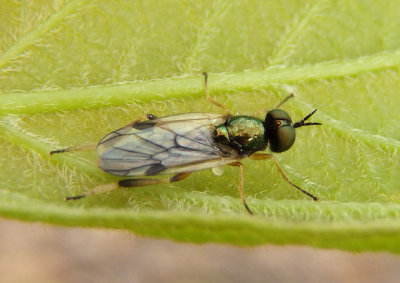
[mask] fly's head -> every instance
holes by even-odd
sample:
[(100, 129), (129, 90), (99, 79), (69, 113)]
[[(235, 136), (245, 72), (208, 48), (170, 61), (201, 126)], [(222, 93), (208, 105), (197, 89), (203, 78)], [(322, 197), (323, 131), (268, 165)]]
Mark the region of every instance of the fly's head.
[(317, 125), (321, 125), (321, 123), (305, 122), (307, 120), (315, 113), (316, 109), (311, 113), (305, 117), (299, 122), (293, 123), (288, 113), (282, 110), (278, 109), (268, 111), (264, 122), (265, 130), (265, 136), (266, 140), (268, 140), (271, 151), (276, 152), (282, 152), (287, 150), (294, 144), (296, 135), (295, 134), (295, 128), (304, 126)]

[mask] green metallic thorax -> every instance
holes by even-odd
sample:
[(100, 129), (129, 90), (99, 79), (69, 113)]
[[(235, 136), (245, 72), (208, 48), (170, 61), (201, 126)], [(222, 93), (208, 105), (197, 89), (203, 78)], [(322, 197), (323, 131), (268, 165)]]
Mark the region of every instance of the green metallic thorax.
[(265, 138), (265, 129), (263, 121), (255, 117), (247, 116), (233, 116), (228, 118), (225, 123), (216, 126), (214, 132), (214, 139), (216, 143), (224, 147), (229, 146), (235, 150), (241, 155), (249, 155), (257, 151), (264, 150), (267, 145), (267, 141)]

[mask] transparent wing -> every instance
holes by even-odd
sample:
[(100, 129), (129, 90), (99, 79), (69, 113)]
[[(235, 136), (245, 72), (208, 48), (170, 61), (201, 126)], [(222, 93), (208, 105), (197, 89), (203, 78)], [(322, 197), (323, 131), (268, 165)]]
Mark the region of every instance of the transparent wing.
[(104, 137), (98, 144), (97, 151), (100, 157), (99, 166), (105, 171), (111, 174), (121, 176), (136, 176), (165, 174), (199, 170), (223, 165), (233, 161), (236, 157), (231, 153), (223, 151), (216, 146), (212, 137), (214, 126), (223, 123), (227, 119), (227, 115), (222, 115), (203, 113), (185, 113), (136, 123), (115, 131)]

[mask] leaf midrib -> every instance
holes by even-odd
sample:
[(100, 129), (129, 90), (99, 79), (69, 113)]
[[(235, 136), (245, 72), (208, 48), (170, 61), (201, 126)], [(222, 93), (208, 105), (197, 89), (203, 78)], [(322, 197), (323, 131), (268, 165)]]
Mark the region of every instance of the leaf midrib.
[[(187, 76), (141, 81), (110, 85), (96, 86), (74, 89), (48, 91), (44, 90), (21, 93), (6, 93), (0, 96), (0, 115), (13, 114), (35, 114), (62, 111), (124, 105), (129, 102), (137, 100), (146, 102), (151, 100), (203, 95), (203, 83), (200, 75), (196, 76)], [(368, 72), (397, 67), (400, 63), (400, 49), (388, 52), (383, 52), (361, 57), (355, 59), (335, 60), (315, 64), (289, 67), (281, 66), (274, 66), (262, 71), (248, 71), (237, 73), (226, 73), (210, 74), (209, 86), (214, 92), (230, 90), (243, 90), (267, 88), (276, 83), (297, 83), (307, 81), (338, 78)]]

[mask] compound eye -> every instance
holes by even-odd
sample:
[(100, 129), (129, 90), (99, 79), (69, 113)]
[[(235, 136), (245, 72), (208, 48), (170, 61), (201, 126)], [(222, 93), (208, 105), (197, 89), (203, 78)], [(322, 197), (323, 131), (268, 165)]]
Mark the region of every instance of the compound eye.
[(287, 150), (294, 144), (295, 138), (295, 131), (293, 127), (288, 125), (277, 128), (275, 132), (271, 134), (269, 141), (270, 143), (270, 149), (274, 152), (282, 152)]
[(273, 109), (267, 113), (265, 121), (266, 132), (266, 136), (269, 142), (271, 151), (276, 152), (282, 152), (288, 150), (293, 144), (295, 140), (295, 133), (290, 116), (284, 111), (279, 109)]
[(291, 123), (292, 123), (291, 119), (288, 113), (280, 109), (272, 109), (274, 110), (270, 110), (267, 114), (266, 119), (269, 118), (275, 120), (286, 120)]

